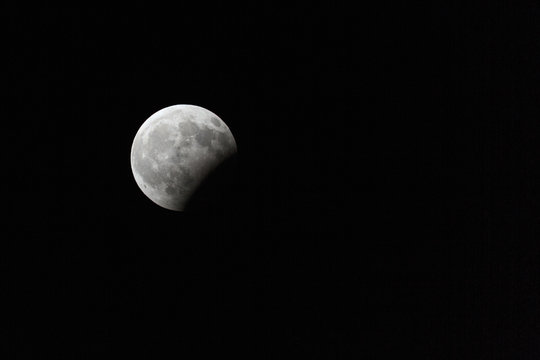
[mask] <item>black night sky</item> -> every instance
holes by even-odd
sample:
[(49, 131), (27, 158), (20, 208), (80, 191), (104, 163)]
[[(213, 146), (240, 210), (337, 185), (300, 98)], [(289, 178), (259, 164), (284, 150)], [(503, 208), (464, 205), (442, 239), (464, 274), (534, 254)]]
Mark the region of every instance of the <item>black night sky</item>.
[[(265, 1), (243, 4), (180, 2), (168, 7), (137, 0), (124, 8), (73, 5), (64, 7), (33, 7), (14, 3), (1, 6), (3, 77), (2, 100), (4, 221), (0, 243), (1, 297), (7, 300), (0, 317), (0, 347), (8, 359), (136, 359), (171, 358), (302, 359), (388, 359), (413, 357), (417, 359), (536, 359), (540, 354), (540, 24), (540, 6), (532, 1), (515, 4), (433, 2), (428, 6), (388, 3), (355, 9), (328, 2), (281, 6)], [(197, 194), (197, 212), (178, 213), (162, 209), (145, 197), (133, 179), (129, 160), (131, 144), (138, 128), (154, 112), (174, 104), (199, 104), (220, 116), (232, 130), (238, 146), (237, 168), (226, 192), (214, 183)]]

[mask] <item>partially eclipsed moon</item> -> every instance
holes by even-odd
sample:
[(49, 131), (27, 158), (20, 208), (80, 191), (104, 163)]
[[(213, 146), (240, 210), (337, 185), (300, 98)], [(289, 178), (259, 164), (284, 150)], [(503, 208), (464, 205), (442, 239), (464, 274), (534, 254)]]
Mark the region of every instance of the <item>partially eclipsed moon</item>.
[(145, 195), (158, 205), (171, 210), (183, 211), (191, 196), (208, 174), (226, 159), (236, 153), (237, 149), (235, 139), (226, 124), (216, 115), (208, 110), (198, 106), (190, 105), (174, 105), (163, 109), (155, 113), (144, 122), (138, 131), (134, 139), (131, 150), (131, 167), (136, 182)]

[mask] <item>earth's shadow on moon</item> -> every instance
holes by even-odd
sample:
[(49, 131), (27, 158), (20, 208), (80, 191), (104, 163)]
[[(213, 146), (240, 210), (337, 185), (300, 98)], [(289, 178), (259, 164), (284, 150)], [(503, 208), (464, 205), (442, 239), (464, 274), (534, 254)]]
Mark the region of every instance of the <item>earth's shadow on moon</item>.
[(219, 214), (232, 208), (236, 208), (238, 204), (238, 155), (236, 153), (225, 160), (207, 175), (190, 198), (185, 206), (184, 211), (188, 213), (196, 213)]

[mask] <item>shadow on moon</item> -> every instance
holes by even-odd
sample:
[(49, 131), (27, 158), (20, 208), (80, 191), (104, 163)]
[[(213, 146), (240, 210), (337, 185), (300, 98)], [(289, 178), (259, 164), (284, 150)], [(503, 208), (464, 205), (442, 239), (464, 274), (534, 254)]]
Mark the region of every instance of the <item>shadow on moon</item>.
[(184, 210), (187, 212), (198, 213), (213, 213), (218, 214), (232, 208), (236, 207), (238, 199), (237, 200), (238, 193), (237, 189), (238, 183), (238, 155), (235, 154), (225, 160), (210, 173), (206, 177), (201, 183), (197, 189), (190, 198)]

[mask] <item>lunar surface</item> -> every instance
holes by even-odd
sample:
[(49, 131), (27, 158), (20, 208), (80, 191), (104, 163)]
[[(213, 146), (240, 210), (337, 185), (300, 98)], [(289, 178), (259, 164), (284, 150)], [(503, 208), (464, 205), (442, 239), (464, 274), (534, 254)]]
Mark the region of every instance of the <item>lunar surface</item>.
[(183, 211), (190, 198), (207, 175), (225, 160), (236, 153), (237, 149), (235, 140), (228, 126), (216, 115), (210, 111), (201, 107), (192, 105), (174, 105), (163, 109), (155, 113), (144, 122), (136, 134), (131, 149), (131, 167), (136, 182), (144, 194), (155, 203), (167, 209), (178, 211)]

